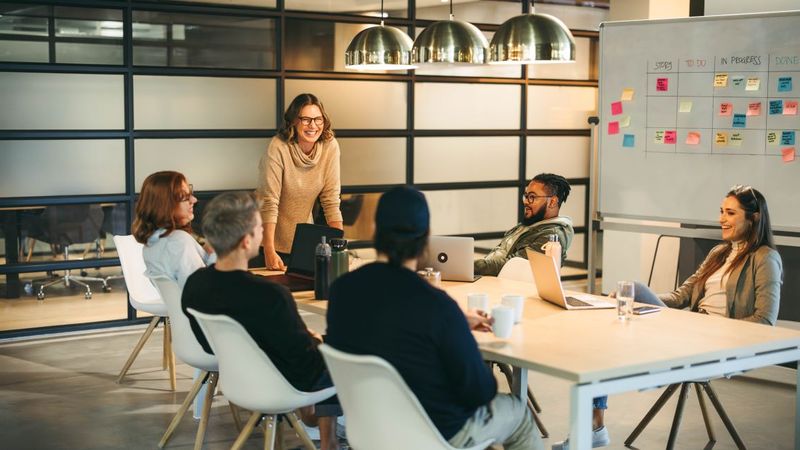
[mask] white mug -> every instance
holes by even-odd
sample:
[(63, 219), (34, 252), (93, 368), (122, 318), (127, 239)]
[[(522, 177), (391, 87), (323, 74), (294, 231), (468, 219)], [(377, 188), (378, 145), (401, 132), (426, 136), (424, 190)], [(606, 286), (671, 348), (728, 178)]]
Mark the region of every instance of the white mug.
[(519, 323), (522, 319), (524, 304), (524, 296), (517, 294), (504, 294), (501, 299), (501, 304), (509, 307), (514, 310), (514, 323)]
[(484, 293), (469, 293), (467, 297), (467, 310), (475, 310), (488, 311), (489, 307), (489, 298), (488, 294)]
[(492, 317), (494, 321), (492, 329), (495, 336), (501, 339), (506, 339), (510, 337), (512, 333), (514, 321), (514, 309), (500, 305), (493, 308), (492, 311)]

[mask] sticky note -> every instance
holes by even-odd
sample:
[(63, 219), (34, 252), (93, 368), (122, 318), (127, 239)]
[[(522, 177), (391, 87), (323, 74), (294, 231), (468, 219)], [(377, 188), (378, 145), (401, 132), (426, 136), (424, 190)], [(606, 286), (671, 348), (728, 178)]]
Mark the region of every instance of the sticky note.
[(733, 107), (732, 103), (720, 103), (719, 111), (719, 115), (724, 116), (730, 116), (733, 110)]
[(771, 115), (782, 114), (783, 110), (783, 100), (770, 100), (769, 103), (769, 114)]
[(742, 77), (733, 77), (732, 79), (732, 83), (733, 87), (742, 87), (744, 84), (744, 78)]
[(729, 145), (740, 147), (743, 140), (743, 136), (741, 132), (732, 132), (729, 139)]
[(778, 86), (777, 91), (780, 92), (788, 92), (792, 91), (792, 77), (787, 76), (785, 77), (779, 77), (778, 80)]
[(797, 115), (797, 113), (798, 101), (794, 100), (787, 100), (784, 102), (783, 109), (783, 115)]
[(728, 78), (728, 74), (726, 73), (718, 73), (720, 74), (715, 74), (713, 87), (725, 87), (727, 86)]
[(679, 112), (683, 113), (687, 113), (692, 111), (693, 102), (691, 101), (681, 101), (679, 105)]
[(655, 133), (654, 142), (657, 144), (663, 144), (664, 142), (664, 130), (656, 130)]
[(795, 131), (782, 131), (781, 133), (780, 144), (783, 145), (795, 145)]
[(666, 130), (664, 133), (664, 144), (675, 144), (677, 140), (677, 132), (674, 130)]
[(621, 129), (622, 128), (626, 128), (630, 126), (630, 123), (631, 119), (629, 115), (623, 115), (619, 120)]
[(723, 132), (717, 132), (715, 136), (715, 144), (719, 146), (723, 146), (727, 145), (728, 140), (728, 136), (727, 133)]
[(760, 79), (757, 77), (748, 77), (745, 89), (747, 91), (758, 91), (760, 87)]
[(771, 130), (767, 132), (767, 141), (768, 145), (777, 145), (778, 141), (778, 132), (774, 130)]
[(624, 88), (622, 93), (621, 100), (624, 101), (630, 101), (633, 99), (634, 95), (634, 89), (632, 88)]
[(635, 136), (632, 134), (624, 134), (623, 139), (623, 147), (634, 147), (635, 145)]
[(685, 143), (689, 145), (696, 145), (700, 143), (701, 134), (698, 132), (689, 132), (686, 139)]
[(746, 115), (744, 114), (735, 114), (733, 115), (732, 126), (735, 128), (742, 128), (746, 127)]
[(608, 123), (608, 134), (610, 135), (614, 135), (619, 133), (619, 122), (615, 121), (613, 121)]
[(656, 90), (659, 91), (668, 91), (668, 85), (669, 79), (667, 78), (658, 78), (656, 81)]
[(611, 114), (613, 115), (617, 115), (622, 114), (623, 110), (621, 101), (611, 102)]
[(761, 114), (761, 102), (753, 102), (748, 104), (748, 109), (746, 113), (747, 116), (757, 116)]
[(782, 161), (785, 162), (791, 162), (795, 160), (796, 153), (794, 148), (791, 147), (782, 149)]

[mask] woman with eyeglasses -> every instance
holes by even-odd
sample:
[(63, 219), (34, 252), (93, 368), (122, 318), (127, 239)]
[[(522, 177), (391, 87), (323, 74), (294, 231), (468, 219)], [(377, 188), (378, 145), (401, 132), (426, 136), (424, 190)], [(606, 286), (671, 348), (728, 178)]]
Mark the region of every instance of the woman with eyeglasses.
[(191, 222), (194, 217), (194, 206), (198, 200), (193, 194), (193, 189), (183, 174), (173, 171), (162, 171), (151, 174), (144, 180), (136, 206), (133, 227), (133, 235), (136, 240), (144, 245), (143, 256), (149, 277), (164, 275), (177, 282), (182, 291), (186, 279), (195, 271), (213, 262), (215, 256), (207, 252), (192, 236)]
[(257, 193), (263, 201), (261, 212), (264, 225), (263, 245), (266, 267), (275, 270), (285, 270), (283, 259), (291, 251), (296, 224), (311, 222), (314, 201), (319, 198), (328, 226), (343, 229), (342, 216), (340, 210), (340, 150), (331, 127), (331, 122), (318, 98), (312, 94), (305, 93), (296, 96), (285, 112), (282, 125), (271, 141), (259, 164), (259, 180)]

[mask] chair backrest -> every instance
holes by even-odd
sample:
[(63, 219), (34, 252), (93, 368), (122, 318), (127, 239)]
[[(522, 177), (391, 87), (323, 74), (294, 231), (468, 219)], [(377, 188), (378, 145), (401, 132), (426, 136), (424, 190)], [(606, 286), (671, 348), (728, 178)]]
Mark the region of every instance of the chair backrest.
[(181, 309), (181, 289), (175, 281), (165, 276), (160, 276), (151, 279), (155, 285), (167, 307), (168, 314), (170, 321), (172, 337), (172, 346), (176, 356), (190, 366), (208, 371), (218, 371), (217, 356), (206, 353), (198, 341), (192, 329), (188, 318)]
[[(340, 351), (323, 343), (320, 348), (337, 389), (337, 395), (347, 418), (347, 434), (349, 443), (353, 448), (369, 450), (445, 449), (449, 450), (453, 448), (446, 442), (433, 424), (416, 397), (393, 366), (383, 359), (372, 355), (355, 355)], [(490, 441), (472, 448), (483, 449), (490, 445)]]
[[(147, 305), (163, 305), (163, 301), (154, 285), (145, 275), (146, 267), (143, 257), (143, 244), (137, 242), (132, 235), (117, 235), (113, 237), (127, 289), (130, 295), (130, 300), (133, 308), (146, 310), (146, 312), (153, 313)], [(166, 314), (165, 306), (163, 311)]]
[(501, 278), (519, 281), (534, 283), (534, 281), (530, 263), (527, 259), (519, 257), (513, 257), (507, 261), (498, 274), (498, 278)]
[(44, 234), (40, 239), (48, 243), (66, 245), (86, 243), (90, 243), (100, 238), (103, 219), (103, 213), (99, 204), (80, 204), (78, 205), (49, 205), (42, 214), (41, 218), (43, 222)]
[(220, 373), (220, 387), (230, 401), (243, 408), (269, 414), (285, 413), (303, 406), (314, 404), (335, 394), (334, 387), (310, 393), (298, 391), (291, 385), (274, 365), (270, 359), (256, 343), (242, 325), (227, 315), (215, 315), (203, 313), (189, 307), (187, 311), (195, 317), (218, 358)]

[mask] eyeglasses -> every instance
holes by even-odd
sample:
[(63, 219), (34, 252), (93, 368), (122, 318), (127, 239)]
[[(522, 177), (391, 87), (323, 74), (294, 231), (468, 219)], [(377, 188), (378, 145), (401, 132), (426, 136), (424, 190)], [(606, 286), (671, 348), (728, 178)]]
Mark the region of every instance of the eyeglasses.
[(179, 202), (185, 202), (190, 200), (193, 195), (193, 186), (192, 184), (188, 184), (188, 193), (186, 192), (179, 193), (177, 198)]
[(539, 195), (532, 192), (527, 192), (523, 194), (522, 195), (522, 201), (528, 203), (532, 203), (536, 201), (536, 199), (541, 198), (547, 198), (555, 196), (553, 195)]
[(306, 117), (302, 116), (298, 118), (301, 123), (305, 126), (309, 126), (313, 120), (315, 125), (320, 126), (324, 125), (324, 118), (323, 116), (313, 117)]

